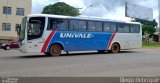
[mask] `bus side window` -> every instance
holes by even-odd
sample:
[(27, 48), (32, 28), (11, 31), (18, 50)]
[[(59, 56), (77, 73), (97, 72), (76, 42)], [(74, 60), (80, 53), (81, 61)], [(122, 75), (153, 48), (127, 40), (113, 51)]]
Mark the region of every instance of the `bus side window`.
[(59, 19), (58, 22), (58, 26), (59, 24), (58, 30), (64, 31), (68, 30), (68, 20), (64, 19)]
[(116, 32), (116, 23), (110, 23), (110, 32)]
[(125, 32), (124, 31), (124, 25), (120, 23), (119, 23), (117, 27), (118, 28), (118, 32), (121, 33)]
[(95, 22), (89, 21), (88, 24), (88, 30), (91, 31), (95, 31), (96, 29)]
[(131, 24), (130, 27), (130, 32), (133, 33), (139, 33), (140, 31), (140, 25), (135, 25)]
[(111, 32), (110, 29), (110, 23), (105, 22), (104, 24), (104, 28), (103, 26), (104, 29), (103, 29), (105, 33), (106, 32)]
[(48, 22), (48, 26), (47, 30), (50, 30), (59, 28), (58, 21), (58, 19), (54, 18), (49, 18)]
[(96, 22), (96, 31), (101, 32), (102, 32), (102, 22)]
[(79, 31), (86, 31), (87, 27), (86, 26), (86, 21), (79, 21)]
[(73, 31), (76, 30), (74, 31), (79, 30), (78, 27), (78, 21), (76, 20), (70, 20), (69, 29), (69, 30)]
[(124, 33), (129, 33), (130, 31), (129, 25), (128, 24), (124, 24)]

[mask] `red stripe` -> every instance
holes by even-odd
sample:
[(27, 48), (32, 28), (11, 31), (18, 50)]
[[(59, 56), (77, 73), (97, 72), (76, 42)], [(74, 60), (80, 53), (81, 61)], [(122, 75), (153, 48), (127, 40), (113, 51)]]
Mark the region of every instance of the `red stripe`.
[(52, 31), (45, 42), (42, 48), (41, 52), (44, 53), (45, 53), (49, 43), (50, 42), (52, 38), (55, 33), (55, 31), (53, 29)]
[(114, 36), (115, 38), (116, 33), (113, 33), (108, 44), (108, 47), (107, 47), (109, 50), (112, 40), (113, 42)]

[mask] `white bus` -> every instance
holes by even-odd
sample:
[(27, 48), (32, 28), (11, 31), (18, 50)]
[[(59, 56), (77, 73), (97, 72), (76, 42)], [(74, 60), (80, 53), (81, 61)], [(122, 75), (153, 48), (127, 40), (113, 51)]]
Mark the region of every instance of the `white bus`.
[(62, 51), (66, 52), (77, 51), (93, 51), (95, 50), (99, 52), (109, 51), (110, 52), (117, 53), (121, 50), (126, 49), (130, 49), (141, 48), (142, 42), (142, 31), (141, 24), (136, 22), (128, 22), (111, 20), (105, 19), (93, 18), (89, 18), (65, 16), (56, 15), (40, 14), (30, 14), (32, 15), (25, 16), (22, 21), (22, 26), (19, 30), (19, 39), (21, 43), (20, 51), (25, 52), (41, 52), (47, 54), (47, 55), (58, 56), (60, 55)]

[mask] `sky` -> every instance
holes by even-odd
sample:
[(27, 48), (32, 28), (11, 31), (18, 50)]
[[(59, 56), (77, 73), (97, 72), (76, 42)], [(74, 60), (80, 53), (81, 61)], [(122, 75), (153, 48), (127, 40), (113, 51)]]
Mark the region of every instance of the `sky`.
[(153, 19), (156, 19), (158, 23), (158, 0), (32, 0), (32, 12), (33, 14), (37, 14), (42, 12), (44, 6), (51, 4), (53, 4), (57, 2), (64, 2), (76, 8), (81, 8), (80, 11), (80, 13), (84, 16), (91, 16), (96, 17), (109, 19), (116, 20), (122, 20), (127, 21), (131, 20), (130, 18), (126, 17), (125, 16), (125, 2), (127, 2), (135, 4), (149, 8), (152, 8), (153, 10)]

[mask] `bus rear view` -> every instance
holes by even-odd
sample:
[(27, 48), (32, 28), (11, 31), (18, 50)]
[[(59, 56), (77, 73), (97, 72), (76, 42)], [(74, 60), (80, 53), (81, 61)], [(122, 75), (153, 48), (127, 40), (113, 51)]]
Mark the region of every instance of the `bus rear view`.
[(64, 52), (79, 51), (94, 51), (103, 52), (108, 51), (113, 53), (117, 53), (121, 50), (126, 49), (130, 49), (141, 48), (142, 42), (142, 33), (141, 24), (136, 22), (130, 22), (114, 21), (105, 19), (89, 18), (76, 17), (64, 16), (57, 15), (37, 14), (33, 14), (27, 16), (23, 18), (22, 22), (22, 26), (19, 31), (19, 39), (21, 42), (21, 48), (20, 48), (22, 52), (41, 52), (47, 54), (45, 55), (59, 56), (63, 50)]

